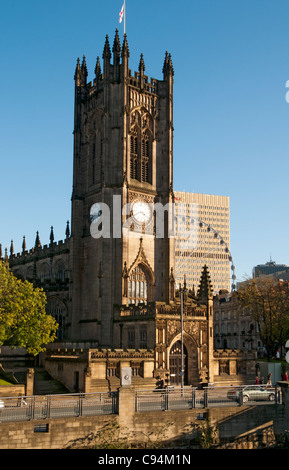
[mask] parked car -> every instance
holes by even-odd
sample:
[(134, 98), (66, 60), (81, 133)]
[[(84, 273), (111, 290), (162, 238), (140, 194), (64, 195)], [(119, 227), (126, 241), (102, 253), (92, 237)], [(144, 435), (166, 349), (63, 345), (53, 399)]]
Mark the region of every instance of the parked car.
[(0, 409), (5, 407), (5, 405), (3, 400), (0, 400)]
[(238, 388), (234, 390), (230, 390), (227, 395), (228, 398), (234, 400), (239, 401), (241, 392), (243, 392), (243, 404), (249, 401), (263, 401), (267, 400), (274, 401), (275, 399), (275, 393), (274, 389), (270, 388), (253, 386), (247, 386), (242, 388)]

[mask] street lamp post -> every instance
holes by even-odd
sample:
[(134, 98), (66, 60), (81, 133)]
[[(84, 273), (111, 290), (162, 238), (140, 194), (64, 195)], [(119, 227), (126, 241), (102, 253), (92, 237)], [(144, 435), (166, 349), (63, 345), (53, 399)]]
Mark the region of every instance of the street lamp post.
[(184, 363), (183, 344), (183, 292), (182, 288), (180, 293), (181, 299), (181, 389), (183, 393), (184, 381)]
[(183, 335), (183, 323), (184, 297), (184, 292), (186, 292), (186, 280), (184, 276), (184, 288), (180, 287), (181, 310), (181, 391), (183, 395), (184, 383), (184, 354)]

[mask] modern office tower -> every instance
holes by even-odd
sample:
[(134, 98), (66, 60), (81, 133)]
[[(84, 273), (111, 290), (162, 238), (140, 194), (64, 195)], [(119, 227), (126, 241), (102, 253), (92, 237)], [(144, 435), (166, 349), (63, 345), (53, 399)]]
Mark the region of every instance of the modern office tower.
[(214, 293), (218, 293), (222, 288), (231, 291), (235, 281), (234, 268), (230, 251), (230, 224), (229, 197), (223, 196), (202, 194), (174, 191), (175, 198), (175, 276), (177, 285), (184, 282), (185, 276), (187, 289), (194, 289), (197, 294), (199, 281), (203, 266), (207, 265), (209, 270), (213, 287)]
[(254, 267), (253, 268), (252, 272), (253, 278), (259, 277), (265, 275), (270, 275), (281, 272), (289, 272), (289, 268), (287, 265), (283, 264), (276, 264), (276, 262), (271, 260), (265, 264), (261, 264)]

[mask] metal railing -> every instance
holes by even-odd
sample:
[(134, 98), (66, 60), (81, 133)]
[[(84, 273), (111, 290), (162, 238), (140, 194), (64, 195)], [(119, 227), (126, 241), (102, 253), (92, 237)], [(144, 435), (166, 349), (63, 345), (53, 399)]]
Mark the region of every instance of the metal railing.
[(118, 396), (117, 392), (101, 392), (97, 393), (90, 393), (55, 395), (20, 397), (0, 397), (0, 423), (12, 421), (54, 418), (89, 416), (111, 414), (116, 414), (118, 411)]
[(249, 386), (207, 387), (200, 389), (190, 387), (176, 388), (172, 387), (163, 389), (147, 390), (140, 390), (135, 393), (135, 408), (136, 412), (175, 410), (198, 408), (204, 408), (228, 406), (234, 406), (266, 404), (282, 404), (281, 388), (277, 386), (256, 386)]
[[(190, 386), (178, 387), (180, 388), (170, 387), (164, 389), (144, 390), (135, 391), (135, 412), (143, 412), (172, 410), (183, 410), (197, 408), (208, 408), (213, 407), (267, 404), (282, 404), (281, 388), (277, 386), (251, 386), (209, 387), (199, 389)], [(18, 421), (87, 416), (118, 414), (119, 398), (118, 392), (99, 392), (97, 393), (89, 393), (54, 395), (19, 397), (0, 397), (0, 423)]]

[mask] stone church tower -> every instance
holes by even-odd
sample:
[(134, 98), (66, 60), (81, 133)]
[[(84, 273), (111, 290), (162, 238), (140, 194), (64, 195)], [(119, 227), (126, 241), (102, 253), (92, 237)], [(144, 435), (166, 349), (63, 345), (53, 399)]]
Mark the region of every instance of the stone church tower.
[[(168, 213), (160, 210), (160, 218), (152, 205), (162, 208), (173, 201), (173, 68), (170, 56), (166, 53), (163, 68), (163, 80), (149, 79), (145, 73), (144, 59), (141, 54), (138, 71), (132, 75), (129, 65), (129, 48), (125, 34), (122, 45), (117, 30), (111, 50), (107, 35), (103, 52), (103, 71), (97, 58), (94, 82), (86, 83), (88, 75), (85, 56), (81, 65), (78, 59), (75, 76), (74, 158), (71, 231), (71, 257), (72, 289), (71, 340), (97, 340), (101, 346), (108, 346), (114, 343), (113, 315), (115, 305), (125, 305), (161, 301), (169, 303), (171, 294), (170, 285), (174, 269), (174, 240), (168, 236)], [(158, 221), (163, 222), (163, 227), (157, 227)]]

